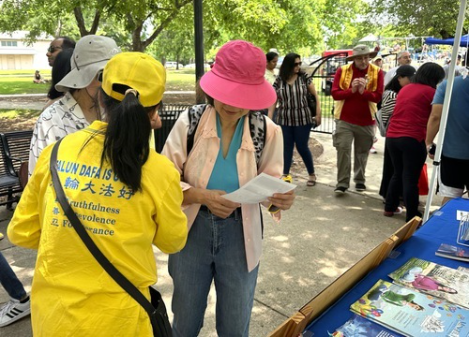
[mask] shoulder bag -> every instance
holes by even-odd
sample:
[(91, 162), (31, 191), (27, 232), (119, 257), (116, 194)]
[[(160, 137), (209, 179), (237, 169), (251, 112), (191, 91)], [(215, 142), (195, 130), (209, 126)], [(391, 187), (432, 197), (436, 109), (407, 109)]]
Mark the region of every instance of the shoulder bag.
[(305, 73), (304, 79), (306, 84), (306, 88), (307, 92), (306, 95), (308, 106), (310, 110), (312, 118), (316, 116), (316, 104), (317, 104), (315, 96), (310, 92), (307, 84), (308, 80), (307, 76)]
[(165, 305), (159, 292), (151, 286), (149, 287), (151, 298), (151, 302), (147, 300), (145, 296), (121, 273), (117, 269), (104, 255), (99, 249), (93, 241), (71, 207), (67, 200), (57, 172), (57, 153), (61, 140), (57, 141), (53, 148), (50, 161), (50, 170), (54, 189), (55, 189), (57, 199), (70, 222), (88, 249), (97, 261), (110, 276), (133, 298), (143, 307), (148, 314), (153, 328), (153, 335), (156, 337), (172, 337), (172, 332)]

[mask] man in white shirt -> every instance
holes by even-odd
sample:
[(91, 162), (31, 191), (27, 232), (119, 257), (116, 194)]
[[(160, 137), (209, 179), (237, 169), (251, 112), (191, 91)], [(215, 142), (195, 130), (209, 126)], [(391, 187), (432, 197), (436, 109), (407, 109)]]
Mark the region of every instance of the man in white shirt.
[[(459, 54), (456, 61), (455, 72), (455, 77), (458, 76), (462, 75), (464, 73), (465, 67), (463, 67), (461, 66), (461, 62), (462, 56), (460, 55)], [(449, 68), (451, 61), (451, 59), (449, 59), (444, 63), (446, 63), (443, 67), (443, 68), (445, 72), (445, 79), (449, 78), (448, 77)]]
[(386, 86), (396, 74), (396, 70), (402, 65), (410, 65), (412, 61), (410, 53), (407, 51), (401, 51), (397, 56), (398, 66), (390, 69), (385, 75), (384, 80), (384, 86)]

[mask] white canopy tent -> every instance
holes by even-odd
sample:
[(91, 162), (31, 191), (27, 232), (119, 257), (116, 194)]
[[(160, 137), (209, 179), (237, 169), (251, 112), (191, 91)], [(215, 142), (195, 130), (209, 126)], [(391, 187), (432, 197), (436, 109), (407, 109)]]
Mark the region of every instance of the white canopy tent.
[[(458, 54), (459, 45), (457, 42), (453, 47), (450, 66), (449, 68), (447, 84), (445, 94), (437, 143), (438, 144), (434, 158), (433, 165), (433, 170), (429, 188), (428, 196), (423, 220), (424, 224), (428, 219), (430, 210), (436, 185), (437, 172), (440, 163), (443, 144), (446, 128), (450, 103), (452, 92), (455, 73), (456, 62)], [(466, 4), (467, 0), (461, 0), (460, 5), (457, 25), (454, 40), (459, 41), (461, 40), (466, 8)]]
[(377, 42), (379, 40), (376, 36), (372, 34), (369, 34), (363, 38), (358, 41), (360, 42)]

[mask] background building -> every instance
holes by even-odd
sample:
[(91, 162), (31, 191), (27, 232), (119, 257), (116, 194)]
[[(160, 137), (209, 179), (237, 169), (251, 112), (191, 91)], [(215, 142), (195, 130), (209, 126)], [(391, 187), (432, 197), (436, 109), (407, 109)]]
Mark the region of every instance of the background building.
[(49, 45), (53, 38), (44, 36), (39, 37), (37, 41), (29, 45), (26, 42), (27, 31), (16, 31), (11, 33), (0, 33), (0, 70), (19, 70), (48, 69), (49, 67), (46, 55)]

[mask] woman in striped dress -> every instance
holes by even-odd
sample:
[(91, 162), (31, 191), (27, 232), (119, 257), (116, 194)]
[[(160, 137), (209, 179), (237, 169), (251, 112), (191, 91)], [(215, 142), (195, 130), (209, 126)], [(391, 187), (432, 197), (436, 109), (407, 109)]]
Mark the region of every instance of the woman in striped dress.
[[(294, 145), (296, 145), (297, 150), (306, 166), (309, 175), (307, 186), (314, 186), (316, 183), (316, 178), (312, 155), (308, 146), (308, 142), (311, 128), (315, 125), (318, 126), (321, 124), (321, 112), (319, 99), (311, 78), (307, 78), (306, 74), (301, 71), (301, 60), (300, 55), (293, 53), (289, 53), (285, 57), (280, 68), (279, 75), (273, 85), (277, 93), (278, 105), (278, 114), (275, 122), (281, 126), (283, 134), (284, 150), (284, 165), (283, 172), (284, 176), (288, 176), (292, 162)], [(316, 99), (316, 115), (314, 118), (308, 106), (307, 99), (308, 90)], [(272, 118), (275, 105), (269, 109), (269, 117)]]

